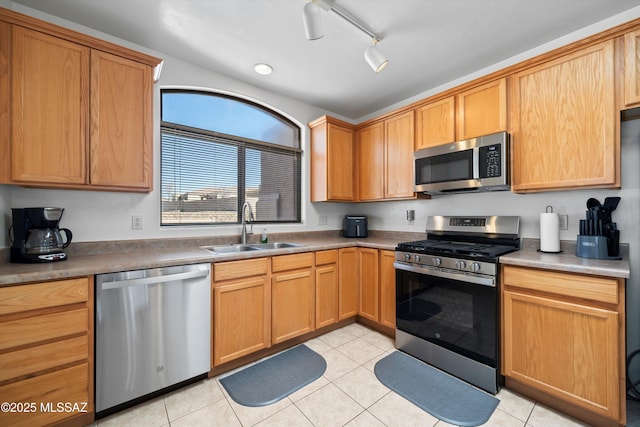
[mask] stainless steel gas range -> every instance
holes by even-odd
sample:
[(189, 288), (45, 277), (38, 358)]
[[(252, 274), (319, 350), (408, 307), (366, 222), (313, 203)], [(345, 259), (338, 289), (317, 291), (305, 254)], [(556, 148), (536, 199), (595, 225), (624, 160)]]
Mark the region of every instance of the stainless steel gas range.
[(519, 249), (519, 216), (474, 216), (470, 217), (448, 216), (432, 216), (427, 219), (427, 240), (402, 243), (397, 246), (395, 255), (396, 281), (396, 348), (491, 393), (496, 394), (502, 381), (499, 371), (499, 327), (498, 260), (500, 256)]

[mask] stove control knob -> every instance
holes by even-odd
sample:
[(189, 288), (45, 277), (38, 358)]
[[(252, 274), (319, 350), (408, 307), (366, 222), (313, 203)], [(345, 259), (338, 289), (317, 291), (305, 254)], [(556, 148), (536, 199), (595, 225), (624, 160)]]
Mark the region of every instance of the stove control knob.
[(475, 262), (471, 264), (471, 268), (473, 272), (477, 272), (481, 270), (481, 265), (479, 263)]
[(457, 261), (455, 265), (457, 269), (464, 270), (466, 267), (466, 262), (461, 260), (459, 261)]
[(419, 255), (414, 255), (414, 261), (415, 263), (419, 263), (421, 259)]
[(404, 261), (409, 262), (411, 259), (411, 254), (405, 253), (404, 256)]
[(442, 262), (441, 258), (433, 257), (432, 260), (433, 265), (436, 266), (440, 266)]

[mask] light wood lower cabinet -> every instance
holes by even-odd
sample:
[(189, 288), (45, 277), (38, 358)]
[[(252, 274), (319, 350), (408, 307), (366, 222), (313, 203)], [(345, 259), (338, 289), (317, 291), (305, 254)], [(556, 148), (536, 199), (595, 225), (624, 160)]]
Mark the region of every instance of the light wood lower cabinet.
[(378, 249), (358, 248), (358, 254), (360, 273), (359, 287), (360, 293), (360, 297), (358, 315), (375, 322), (379, 322), (379, 272)]
[(272, 316), (272, 343), (276, 344), (315, 330), (315, 279), (313, 271), (314, 259), (314, 252), (277, 256), (272, 258), (272, 269), (273, 275), (271, 280)]
[(213, 294), (213, 324), (214, 338), (213, 365), (216, 366), (271, 346), (271, 287), (269, 273), (269, 257), (249, 260), (214, 263), (213, 268), (214, 273)]
[(328, 250), (326, 251), (315, 252), (315, 325), (316, 329), (338, 322), (338, 303), (339, 299), (338, 288), (338, 250)]
[(395, 251), (381, 250), (380, 253), (380, 316), (379, 323), (390, 328), (395, 328), (396, 324), (396, 272), (393, 264), (395, 260)]
[[(612, 420), (612, 424), (625, 422), (625, 384), (624, 280), (510, 266), (503, 266), (503, 326), (503, 373), (507, 378), (508, 387), (511, 379), (524, 388), (544, 393), (551, 401), (547, 403), (586, 421), (600, 424), (602, 419)], [(589, 418), (589, 414), (595, 414), (598, 418)], [(568, 410), (562, 403), (571, 405)]]
[[(27, 426), (74, 422), (79, 424), (92, 422), (94, 409), (93, 402), (93, 279), (84, 277), (73, 279), (13, 286), (0, 288), (0, 401), (23, 406), (11, 411), (0, 411), (0, 425)], [(72, 405), (58, 410), (58, 403)], [(33, 405), (25, 408), (24, 404)]]
[(353, 247), (343, 248), (338, 251), (339, 256), (338, 263), (339, 291), (339, 299), (338, 303), (339, 309), (339, 320), (354, 317), (358, 314), (359, 288), (359, 267), (358, 248)]

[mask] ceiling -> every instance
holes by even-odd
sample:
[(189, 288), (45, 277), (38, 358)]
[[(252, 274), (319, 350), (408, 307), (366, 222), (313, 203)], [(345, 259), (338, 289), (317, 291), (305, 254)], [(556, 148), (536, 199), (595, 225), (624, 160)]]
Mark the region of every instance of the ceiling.
[[(354, 120), (558, 38), (579, 29), (640, 5), (639, 0), (336, 0), (337, 5), (351, 14), (383, 40), (377, 46), (389, 60), (389, 65), (377, 75), (364, 60), (364, 50), (372, 43), (369, 37), (333, 12), (323, 13), (325, 37), (309, 42), (305, 37), (301, 14), (306, 0), (16, 0), (13, 2), (46, 12), (137, 44), (156, 50), (277, 93), (293, 98)], [(254, 63), (265, 62), (274, 67), (272, 75), (262, 76), (254, 72)]]

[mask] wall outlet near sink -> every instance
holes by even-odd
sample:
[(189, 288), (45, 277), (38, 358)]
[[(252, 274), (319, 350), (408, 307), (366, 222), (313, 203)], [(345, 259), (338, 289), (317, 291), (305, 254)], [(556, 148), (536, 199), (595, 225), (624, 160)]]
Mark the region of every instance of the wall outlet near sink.
[(131, 229), (134, 230), (142, 230), (143, 228), (143, 219), (142, 215), (136, 214), (135, 214), (131, 216)]

